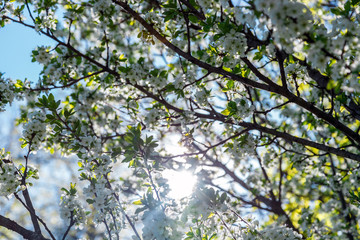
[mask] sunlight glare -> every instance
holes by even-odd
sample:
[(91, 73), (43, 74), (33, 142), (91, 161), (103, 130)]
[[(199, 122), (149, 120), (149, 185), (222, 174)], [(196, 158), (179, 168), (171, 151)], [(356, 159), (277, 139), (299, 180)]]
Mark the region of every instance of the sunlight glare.
[(167, 179), (169, 185), (170, 191), (168, 196), (174, 199), (180, 199), (191, 195), (196, 184), (197, 180), (197, 179), (196, 175), (190, 172), (186, 171), (182, 171), (178, 172), (173, 170), (165, 170), (163, 173), (163, 177)]

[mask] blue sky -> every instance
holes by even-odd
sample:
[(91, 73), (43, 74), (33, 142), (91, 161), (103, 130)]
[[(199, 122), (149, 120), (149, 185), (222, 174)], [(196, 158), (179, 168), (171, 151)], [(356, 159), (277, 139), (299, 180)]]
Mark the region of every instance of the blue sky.
[(31, 62), (31, 51), (39, 45), (52, 45), (50, 40), (46, 36), (42, 36), (37, 33), (32, 29), (27, 28), (21, 25), (15, 23), (11, 23), (0, 29), (0, 72), (4, 73), (5, 71), (5, 76), (15, 79), (22, 79), (28, 78), (29, 80), (36, 81), (41, 70), (41, 66), (39, 64)]
[[(45, 36), (40, 35), (32, 29), (30, 29), (16, 23), (11, 23), (0, 29), (0, 72), (5, 74), (5, 78), (18, 79), (24, 80), (26, 77), (31, 81), (36, 82), (42, 69), (41, 65), (35, 62), (31, 62), (31, 53), (37, 46), (46, 45), (55, 45)], [(54, 206), (56, 211), (59, 200), (59, 188), (66, 187), (65, 183), (70, 182), (70, 173), (65, 165), (59, 165), (59, 161), (53, 161), (56, 157), (39, 154), (37, 158), (44, 158), (42, 161), (46, 163), (40, 170), (41, 181), (38, 179), (36, 187), (30, 189), (30, 193), (33, 199), (33, 203), (37, 209), (47, 206)], [(18, 136), (12, 134), (12, 131), (21, 131), (21, 128), (14, 129), (13, 127), (15, 118), (19, 115), (19, 106), (24, 103), (15, 101), (12, 105), (7, 107), (5, 112), (0, 112), (0, 149), (4, 147), (7, 151), (12, 150), (13, 157), (20, 156), (21, 152), (19, 146)], [(9, 210), (13, 201), (5, 201), (1, 199), (5, 205), (0, 210), (0, 214), (7, 215), (16, 218), (16, 211)], [(52, 225), (59, 225), (59, 220), (57, 217), (55, 223), (52, 218), (47, 223)], [(48, 195), (46, 199), (43, 198), (44, 194)], [(54, 208), (50, 209), (47, 209), (54, 212)], [(57, 169), (57, 171), (51, 171), (51, 169)]]
[[(31, 62), (31, 52), (39, 45), (52, 45), (52, 42), (45, 36), (41, 36), (32, 29), (27, 28), (19, 24), (13, 23), (7, 24), (4, 28), (0, 28), (0, 72), (5, 74), (5, 78), (18, 79), (24, 80), (26, 77), (31, 81), (37, 82), (39, 74), (42, 68), (37, 62)], [(11, 106), (7, 106), (7, 112), (0, 112), (0, 134), (4, 137), (0, 143), (0, 148), (5, 147), (3, 144), (8, 142), (7, 136), (9, 136), (12, 129), (13, 121), (19, 112), (18, 108), (20, 103), (14, 102)]]

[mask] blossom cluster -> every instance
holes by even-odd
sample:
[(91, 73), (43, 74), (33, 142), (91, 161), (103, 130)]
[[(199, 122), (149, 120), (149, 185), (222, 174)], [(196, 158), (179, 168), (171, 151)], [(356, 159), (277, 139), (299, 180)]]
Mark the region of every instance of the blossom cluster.
[(225, 193), (219, 197), (219, 193), (212, 188), (200, 188), (195, 191), (191, 199), (183, 211), (181, 218), (182, 221), (186, 222), (189, 217), (197, 219), (199, 218), (206, 219), (210, 216), (213, 211), (218, 211), (223, 212), (228, 209), (226, 202), (228, 199)]
[(5, 110), (5, 108), (6, 104), (10, 103), (11, 104), (16, 96), (14, 90), (15, 90), (14, 85), (10, 79), (6, 79), (6, 80), (2, 78), (1, 73), (0, 76), (0, 112), (6, 111)]
[(56, 30), (57, 24), (57, 20), (55, 16), (55, 12), (53, 10), (49, 10), (45, 13), (46, 12), (41, 12), (41, 13), (37, 18), (35, 22), (35, 29), (36, 31), (40, 31), (44, 29), (55, 30)]
[(9, 1), (7, 1), (1, 0), (0, 3), (0, 20), (3, 21), (4, 25), (9, 23), (11, 22), (7, 19), (4, 19), (3, 16), (11, 15), (14, 14), (15, 10), (15, 9), (14, 5), (9, 3)]
[(251, 114), (254, 110), (256, 108), (252, 105), (250, 103), (247, 99), (242, 97), (237, 97), (239, 98), (235, 98), (234, 101), (235, 102), (237, 107), (237, 111), (234, 117), (239, 119), (243, 119), (251, 115)]
[(108, 0), (97, 0), (99, 1), (95, 1), (94, 5), (93, 3), (93, 8), (94, 12), (105, 13), (109, 13), (111, 5), (112, 5), (112, 1)]
[(33, 51), (33, 55), (35, 59), (38, 63), (43, 64), (45, 65), (50, 63), (51, 59), (54, 56), (50, 53), (49, 48), (49, 47), (42, 46)]
[(202, 105), (206, 105), (208, 102), (210, 93), (209, 95), (209, 92), (211, 91), (204, 89), (206, 88), (202, 89), (201, 89), (195, 92), (194, 96), (198, 103)]
[[(43, 144), (77, 156), (81, 181), (86, 182), (82, 195), (93, 211), (91, 218), (95, 225), (105, 224), (107, 238), (121, 239), (120, 231), (126, 227), (125, 222), (143, 239), (180, 239), (184, 237), (181, 233), (186, 228), (188, 237), (251, 239), (302, 239), (300, 233), (281, 225), (290, 220), (305, 235), (322, 235), (327, 228), (340, 235), (349, 233), (353, 220), (347, 222), (347, 217), (359, 215), (350, 199), (356, 197), (356, 165), (343, 157), (357, 155), (356, 143), (358, 122), (352, 113), (357, 111), (360, 61), (356, 53), (360, 46), (358, 35), (359, 10), (354, 7), (357, 1), (347, 1), (347, 5), (332, 9), (327, 19), (320, 21), (313, 17), (324, 10), (312, 11), (313, 5), (294, 0), (212, 1), (206, 0), (184, 1), (113, 1), (109, 0), (73, 1), (36, 0), (27, 2), (34, 11), (33, 27), (59, 43), (53, 48), (42, 46), (33, 51), (33, 59), (44, 66), (39, 83), (27, 93), (28, 109), (23, 111), (23, 139), (33, 152)], [(196, 190), (192, 196), (178, 201), (167, 195), (171, 186), (155, 174), (165, 168), (182, 169), (190, 167), (202, 177), (205, 186)], [(86, 214), (74, 185), (61, 196), (61, 217), (81, 225), (85, 223)], [(17, 169), (6, 156), (0, 166), (0, 196), (7, 196), (21, 189)], [(0, 79), (0, 112), (4, 105), (13, 101), (20, 89), (11, 81)], [(240, 213), (244, 207), (260, 208), (269, 212), (269, 225), (245, 218)], [(181, 159), (176, 152), (162, 147), (173, 134), (188, 150)], [(13, 10), (6, 6), (0, 15), (11, 13), (18, 23), (23, 24), (22, 10), (26, 9), (23, 1), (19, 0)], [(35, 103), (34, 98), (55, 88), (66, 94), (63, 109), (52, 94)], [(218, 184), (222, 192), (207, 187), (208, 183), (215, 184), (219, 177), (232, 184)], [(332, 150), (334, 164), (328, 160), (317, 146)], [(130, 206), (134, 196), (145, 196), (135, 204), (142, 206), (133, 213)], [(332, 215), (328, 224), (319, 220), (321, 212)], [(292, 211), (296, 203), (301, 209), (299, 221)], [(152, 137), (141, 139), (141, 127)], [(313, 72), (326, 79), (322, 83), (313, 76)], [(56, 8), (64, 12), (64, 19), (58, 18)], [(352, 112), (347, 107), (353, 102), (356, 106)], [(293, 144), (294, 139), (302, 139), (301, 144)], [(232, 194), (231, 201), (222, 191)], [(137, 233), (136, 228), (143, 225), (142, 232)], [(312, 224), (316, 226), (316, 231), (311, 230)], [(325, 121), (316, 121), (325, 116)], [(34, 111), (35, 106), (42, 110)]]
[(205, 10), (203, 11), (205, 11), (210, 8), (211, 8), (213, 1), (209, 0), (199, 0), (197, 1), (201, 8)]
[(270, 240), (274, 239), (283, 240), (298, 240), (303, 239), (303, 236), (292, 229), (284, 226), (269, 226), (271, 227), (266, 227), (265, 229), (258, 231), (246, 231), (241, 234), (241, 239), (246, 240)]
[(7, 154), (3, 148), (0, 152), (0, 196), (3, 196), (7, 197), (16, 192), (20, 190), (21, 181), (21, 177), (18, 171), (18, 169), (13, 162), (8, 152)]
[(40, 147), (43, 141), (46, 136), (46, 133), (47, 123), (45, 123), (46, 117), (45, 117), (43, 112), (39, 111), (35, 111), (33, 112), (28, 114), (28, 122), (26, 122), (23, 126), (23, 131), (22, 133), (24, 141), (31, 144), (31, 150), (33, 150), (37, 151)]
[(176, 89), (182, 89), (189, 80), (193, 79), (193, 76), (189, 73), (185, 73), (187, 74), (180, 74), (175, 77), (173, 84)]
[(310, 30), (311, 24), (313, 20), (312, 14), (308, 8), (303, 4), (299, 2), (286, 0), (257, 0), (253, 2), (258, 10), (263, 11), (268, 16), (271, 21), (272, 29), (277, 32), (274, 35), (274, 39), (277, 45), (285, 50), (289, 51), (291, 53), (293, 50), (295, 39)]
[(61, 218), (67, 221), (70, 220), (74, 221), (77, 226), (81, 227), (85, 223), (86, 217), (85, 211), (76, 193), (76, 190), (74, 193), (73, 189), (70, 189), (70, 191), (66, 191), (61, 195), (60, 210), (60, 214)]
[(147, 71), (139, 64), (134, 64), (129, 72), (126, 73), (126, 76), (129, 81), (134, 84), (139, 83), (139, 81), (145, 78), (147, 74)]
[(175, 240), (182, 238), (182, 233), (177, 230), (179, 225), (177, 220), (169, 217), (165, 214), (164, 210), (159, 207), (148, 211), (147, 211), (142, 215), (142, 219), (144, 226), (142, 230), (142, 235), (143, 239), (157, 239), (166, 240), (164, 239)]
[(231, 57), (232, 58), (239, 59), (239, 57), (244, 57), (247, 47), (247, 41), (245, 35), (242, 33), (235, 31), (235, 29), (231, 29), (230, 32), (219, 38), (217, 44), (221, 47), (220, 50), (227, 51)]
[(116, 203), (112, 197), (112, 191), (107, 187), (107, 183), (106, 179), (103, 178), (105, 177), (101, 177), (100, 179), (92, 181), (89, 185), (90, 186), (84, 188), (83, 192), (87, 199), (89, 199), (88, 202), (92, 204), (95, 209), (97, 209), (96, 213), (94, 215), (94, 222), (99, 224), (103, 222), (103, 221), (106, 217), (106, 215), (111, 213), (111, 210), (109, 213), (109, 209), (116, 209)]
[(241, 160), (247, 158), (245, 157), (253, 156), (255, 152), (254, 151), (256, 143), (256, 140), (254, 136), (250, 134), (245, 134), (240, 137), (235, 139), (234, 139), (232, 144), (229, 144), (230, 147), (226, 150), (231, 154), (231, 156), (235, 161), (236, 166)]

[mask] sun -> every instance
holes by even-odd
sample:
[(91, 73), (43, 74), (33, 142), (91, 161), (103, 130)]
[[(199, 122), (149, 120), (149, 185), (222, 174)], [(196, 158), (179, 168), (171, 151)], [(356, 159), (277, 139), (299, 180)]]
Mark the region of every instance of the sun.
[(175, 199), (179, 199), (190, 196), (191, 195), (196, 184), (197, 183), (197, 179), (196, 175), (188, 171), (165, 170), (163, 173), (163, 177), (168, 180), (168, 184), (170, 189), (170, 191), (168, 195), (169, 197)]

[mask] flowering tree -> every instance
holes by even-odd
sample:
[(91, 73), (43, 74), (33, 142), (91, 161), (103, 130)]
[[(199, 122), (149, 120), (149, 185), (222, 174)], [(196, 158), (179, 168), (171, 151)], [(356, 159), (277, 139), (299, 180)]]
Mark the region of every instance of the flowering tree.
[[(360, 172), (360, 87), (359, 83), (360, 15), (359, 0), (310, 1), (282, 0), (86, 0), (0, 0), (0, 25), (20, 24), (55, 42), (53, 46), (38, 46), (32, 53), (33, 60), (44, 66), (38, 81), (0, 79), (0, 110), (16, 99), (26, 99), (18, 121), (23, 129), (21, 140), (26, 154), (19, 160), (4, 149), (0, 155), (0, 196), (8, 198), (12, 195), (27, 211), (32, 225), (23, 225), (0, 214), (0, 225), (27, 239), (44, 239), (91, 238), (87, 230), (91, 221), (103, 231), (107, 239), (323, 239), (359, 239)], [(38, 149), (69, 155), (77, 155), (78, 183), (67, 183), (62, 190), (59, 215), (67, 224), (67, 228), (54, 231), (33, 205), (28, 189), (37, 183), (38, 170), (30, 164)], [(197, 177), (197, 183), (188, 196), (177, 198), (170, 195), (172, 188), (163, 173), (169, 169)]]

